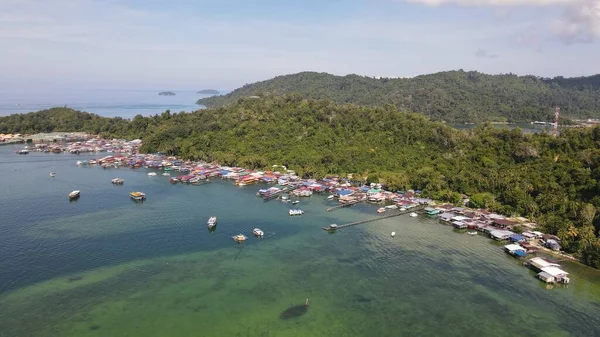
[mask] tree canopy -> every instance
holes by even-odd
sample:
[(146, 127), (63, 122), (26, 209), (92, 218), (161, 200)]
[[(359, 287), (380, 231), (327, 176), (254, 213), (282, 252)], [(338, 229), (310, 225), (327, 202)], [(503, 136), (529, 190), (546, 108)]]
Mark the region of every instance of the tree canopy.
[(392, 105), (377, 107), (363, 107), (355, 105), (339, 105), (329, 100), (304, 99), (300, 94), (264, 98), (246, 98), (225, 107), (201, 110), (191, 113), (165, 113), (147, 117), (137, 116), (131, 120), (104, 117), (63, 108), (53, 109), (28, 114), (0, 117), (0, 132), (18, 132), (83, 131), (99, 133), (106, 137), (143, 138), (143, 152), (161, 152), (189, 159), (212, 161), (225, 165), (237, 165), (252, 168), (267, 168), (275, 164), (285, 165), (306, 177), (320, 177), (331, 174), (350, 175), (368, 182), (379, 181), (392, 190), (420, 189), (430, 197), (456, 202), (463, 193), (469, 195), (474, 206), (485, 207), (507, 215), (523, 215), (536, 220), (546, 232), (560, 236), (565, 251), (576, 253), (587, 264), (600, 268), (600, 240), (597, 236), (600, 228), (600, 217), (596, 211), (600, 205), (600, 127), (580, 129), (566, 129), (557, 137), (545, 133), (525, 134), (518, 129), (495, 129), (488, 123), (471, 130), (457, 130), (438, 122), (432, 122), (422, 115), (402, 112)]
[(560, 106), (562, 115), (573, 119), (598, 117), (600, 113), (600, 75), (576, 78), (541, 78), (533, 76), (519, 76), (511, 74), (497, 75), (489, 75), (477, 72), (460, 70), (444, 72), (410, 78), (374, 78), (355, 75), (337, 76), (325, 73), (305, 72), (289, 75), (279, 76), (269, 80), (246, 85), (226, 95), (203, 98), (196, 103), (211, 107), (218, 107), (235, 104), (242, 97), (278, 95), (290, 93), (299, 93), (303, 98), (322, 99), (330, 99), (341, 104), (349, 103), (368, 106), (395, 105), (400, 111), (423, 113), (433, 120), (455, 123), (488, 121), (495, 122), (529, 122), (534, 120), (552, 122), (554, 117), (554, 106)]

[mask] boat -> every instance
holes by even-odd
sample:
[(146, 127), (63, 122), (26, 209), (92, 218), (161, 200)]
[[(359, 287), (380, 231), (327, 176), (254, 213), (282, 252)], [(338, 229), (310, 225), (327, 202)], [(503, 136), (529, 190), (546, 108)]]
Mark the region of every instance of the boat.
[(396, 233), (397, 232), (392, 232), (391, 235), (391, 237), (395, 237)]
[(29, 150), (24, 149), (16, 152), (20, 155), (25, 155), (29, 154)]
[(410, 217), (416, 217), (419, 215), (415, 212), (411, 212), (410, 215)]
[(136, 191), (134, 192), (130, 192), (130, 197), (135, 200), (137, 201), (141, 201), (145, 200), (146, 197), (145, 193)]
[(111, 180), (111, 183), (117, 185), (122, 185), (124, 183), (124, 179), (120, 178), (115, 178)]
[(299, 209), (290, 209), (289, 211), (289, 215), (292, 216), (296, 215), (300, 215), (304, 214), (304, 211), (303, 211)]
[(74, 199), (79, 197), (80, 195), (80, 191), (78, 190), (73, 190), (75, 191), (70, 192), (68, 196), (69, 196), (70, 199)]
[(377, 213), (381, 213), (385, 212), (385, 208), (379, 208), (377, 211)]
[(299, 202), (300, 201), (296, 200), (291, 203), (294, 205), (295, 205), (299, 203)]
[(82, 161), (78, 161), (77, 160), (76, 165), (80, 166), (84, 164), (83, 163)]
[(260, 229), (258, 228), (254, 228), (253, 230), (253, 234), (258, 237), (262, 237), (264, 236), (264, 232)]
[(327, 200), (333, 200), (334, 199), (334, 195), (329, 195), (327, 198)]
[(146, 175), (150, 176), (154, 176), (158, 175), (154, 172), (151, 172)]
[(477, 231), (469, 231), (468, 234), (471, 235), (477, 235)]
[(162, 173), (162, 176), (170, 176), (170, 173), (166, 172)]
[(239, 243), (240, 243), (244, 242), (247, 238), (246, 236), (242, 234), (237, 234), (239, 235), (231, 236), (231, 237), (233, 240)]
[(207, 227), (210, 229), (214, 228), (217, 224), (217, 218), (215, 216), (211, 216), (208, 220), (207, 223)]
[(50, 175), (50, 177), (55, 177), (56, 173), (55, 172), (51, 172)]

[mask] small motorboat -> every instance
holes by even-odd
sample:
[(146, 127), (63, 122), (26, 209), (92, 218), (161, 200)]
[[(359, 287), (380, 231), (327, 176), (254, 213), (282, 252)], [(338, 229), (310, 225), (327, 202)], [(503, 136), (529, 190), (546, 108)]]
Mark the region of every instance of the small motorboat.
[(291, 204), (295, 205), (299, 203), (299, 202), (300, 201), (296, 200), (291, 202), (293, 203)]
[(138, 201), (142, 201), (146, 199), (146, 197), (145, 193), (137, 191), (133, 192), (130, 192), (130, 196), (133, 200)]
[(213, 229), (217, 224), (217, 217), (213, 216), (209, 218), (207, 222), (207, 226), (209, 229)]
[(170, 176), (170, 173), (166, 172), (162, 173), (162, 176)]
[(385, 208), (381, 207), (383, 208), (379, 208), (377, 211), (377, 213), (381, 213), (385, 212)]
[(253, 234), (257, 237), (262, 238), (264, 236), (264, 232), (260, 229), (258, 228), (254, 228), (253, 230)]
[(305, 212), (299, 209), (290, 209), (289, 211), (289, 215), (292, 216), (305, 214), (303, 213)]
[(410, 215), (410, 217), (416, 217), (419, 215), (415, 212), (411, 212)]
[(54, 172), (52, 172), (48, 175), (50, 175), (50, 177), (55, 177), (56, 173)]
[(334, 195), (329, 195), (327, 198), (327, 200), (333, 200), (334, 199)]
[(115, 178), (111, 180), (111, 183), (117, 185), (122, 185), (124, 183), (124, 179), (120, 178)]
[(231, 236), (231, 237), (234, 241), (240, 243), (244, 242), (247, 238), (246, 236), (242, 234), (237, 234), (239, 235)]
[(82, 161), (78, 161), (77, 160), (76, 165), (80, 166), (84, 164), (83, 163)]
[(395, 237), (396, 233), (397, 232), (391, 232), (391, 237)]
[(477, 231), (469, 231), (468, 234), (471, 235), (477, 235)]
[(68, 196), (69, 196), (70, 199), (75, 199), (79, 197), (80, 196), (80, 192), (79, 190), (75, 190), (71, 192), (70, 192)]
[(146, 175), (150, 176), (154, 176), (158, 175), (154, 172), (151, 172)]

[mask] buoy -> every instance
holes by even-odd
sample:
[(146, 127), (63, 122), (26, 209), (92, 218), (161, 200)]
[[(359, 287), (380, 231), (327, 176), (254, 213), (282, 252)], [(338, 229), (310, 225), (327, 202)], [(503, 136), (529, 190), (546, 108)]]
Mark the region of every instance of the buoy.
[(391, 235), (393, 237), (395, 237), (396, 233), (394, 232), (392, 232)]

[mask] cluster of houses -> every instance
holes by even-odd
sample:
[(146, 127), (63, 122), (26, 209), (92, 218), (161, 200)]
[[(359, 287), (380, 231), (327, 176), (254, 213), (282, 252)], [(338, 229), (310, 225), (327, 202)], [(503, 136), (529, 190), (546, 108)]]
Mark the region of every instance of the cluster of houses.
[(14, 143), (23, 142), (24, 140), (23, 135), (16, 133), (18, 134), (0, 134), (0, 143)]
[(91, 153), (99, 153), (104, 152), (108, 153), (129, 154), (133, 154), (137, 153), (141, 144), (141, 140), (128, 141), (117, 139), (108, 140), (90, 136), (84, 133), (78, 133), (74, 134), (68, 134), (68, 138), (64, 135), (60, 136), (56, 139), (73, 139), (77, 141), (69, 142), (52, 142), (50, 136), (46, 137), (44, 136), (34, 139), (34, 144), (31, 146), (25, 146), (24, 150), (31, 151), (49, 153), (68, 153), (72, 154)]

